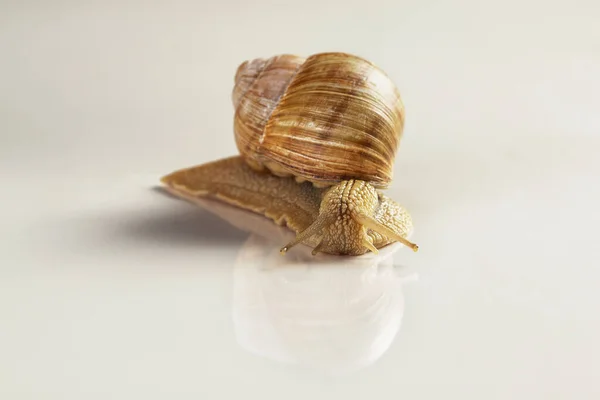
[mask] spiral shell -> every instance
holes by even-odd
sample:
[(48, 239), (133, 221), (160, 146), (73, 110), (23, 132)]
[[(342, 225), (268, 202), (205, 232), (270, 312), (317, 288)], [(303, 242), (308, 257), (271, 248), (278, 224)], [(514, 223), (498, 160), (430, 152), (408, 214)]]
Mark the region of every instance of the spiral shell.
[(394, 159), (403, 131), (405, 117), (404, 106), (398, 89), (384, 72), (367, 60), (346, 53), (321, 53), (305, 58), (293, 55), (281, 55), (266, 59), (256, 59), (242, 63), (237, 70), (232, 98), (235, 109), (234, 127), (236, 144), (240, 153), (249, 165), (258, 170), (267, 169), (279, 176), (295, 176), (298, 181), (309, 181), (318, 186), (328, 186), (347, 179), (365, 180), (378, 188), (386, 188), (391, 183)]

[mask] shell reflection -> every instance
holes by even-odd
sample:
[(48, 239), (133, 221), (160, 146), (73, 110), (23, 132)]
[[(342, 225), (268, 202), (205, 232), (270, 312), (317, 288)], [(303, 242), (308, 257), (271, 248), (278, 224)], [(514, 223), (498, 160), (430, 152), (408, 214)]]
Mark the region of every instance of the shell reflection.
[(401, 246), (391, 246), (377, 256), (353, 259), (326, 256), (315, 259), (306, 248), (284, 256), (279, 255), (280, 243), (253, 234), (241, 249), (234, 270), (233, 317), (237, 340), (242, 347), (255, 354), (281, 362), (307, 366), (327, 373), (336, 374), (350, 372), (370, 365), (380, 358), (390, 346), (400, 328), (404, 309), (402, 286), (406, 279), (393, 264), (393, 252)]

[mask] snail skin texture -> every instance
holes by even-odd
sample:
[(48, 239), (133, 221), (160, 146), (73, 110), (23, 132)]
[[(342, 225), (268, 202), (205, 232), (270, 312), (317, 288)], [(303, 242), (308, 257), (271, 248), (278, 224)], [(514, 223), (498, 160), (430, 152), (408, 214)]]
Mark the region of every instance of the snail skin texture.
[(163, 177), (162, 182), (172, 194), (190, 201), (204, 197), (218, 199), (229, 204), (264, 215), (279, 225), (284, 225), (296, 232), (296, 238), (281, 249), (283, 253), (301, 242), (313, 248), (313, 254), (320, 252), (337, 255), (361, 255), (398, 241), (416, 251), (418, 247), (406, 239), (412, 229), (412, 220), (407, 210), (380, 192), (391, 183), (393, 163), (404, 128), (404, 107), (397, 88), (384, 72), (367, 60), (345, 53), (321, 53), (305, 58), (292, 55), (282, 55), (243, 62), (237, 69), (232, 97), (235, 110), (234, 124), (235, 140), (239, 155), (175, 171)]

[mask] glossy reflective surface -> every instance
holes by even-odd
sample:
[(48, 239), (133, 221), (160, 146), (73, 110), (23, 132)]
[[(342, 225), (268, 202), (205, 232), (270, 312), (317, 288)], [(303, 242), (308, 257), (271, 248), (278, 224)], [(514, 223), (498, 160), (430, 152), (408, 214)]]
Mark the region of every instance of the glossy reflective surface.
[[(506, 1), (499, 3), (467, 1), (445, 2), (304, 2), (295, 10), (258, 1), (249, 6), (234, 2), (194, 3), (19, 2), (0, 6), (0, 222), (0, 399), (14, 399), (336, 399), (600, 399), (600, 280), (598, 236), (600, 193), (598, 6), (592, 2)], [(291, 235), (261, 218), (208, 202), (201, 208), (173, 199), (154, 189), (160, 176), (175, 169), (233, 155), (231, 88), (239, 61), (284, 52), (306, 54), (333, 49), (353, 52), (375, 61), (396, 80), (406, 102), (407, 125), (388, 194), (411, 210), (416, 227), (411, 239), (420, 245), (418, 254), (398, 245), (367, 257), (348, 259), (312, 256), (301, 246), (282, 258), (277, 250)]]
[(252, 354), (285, 364), (299, 365), (326, 375), (343, 375), (369, 366), (382, 356), (390, 347), (400, 328), (404, 311), (403, 284), (417, 279), (418, 275), (406, 267), (394, 264), (394, 253), (404, 246), (398, 244), (387, 246), (378, 253), (360, 257), (312, 256), (310, 248), (303, 246), (285, 256), (280, 255), (280, 246), (294, 236), (291, 232), (262, 217), (210, 200), (200, 200), (202, 207), (249, 234), (237, 253), (233, 268), (233, 300), (232, 308), (233, 326), (238, 344)]

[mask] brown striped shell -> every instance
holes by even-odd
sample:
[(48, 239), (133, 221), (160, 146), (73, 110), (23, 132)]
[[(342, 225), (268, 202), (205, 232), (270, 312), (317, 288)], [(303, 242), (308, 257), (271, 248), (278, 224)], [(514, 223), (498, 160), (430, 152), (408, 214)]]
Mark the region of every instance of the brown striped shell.
[(343, 53), (321, 53), (305, 58), (292, 55), (281, 55), (266, 59), (256, 59), (242, 63), (237, 70), (232, 98), (235, 109), (234, 127), (236, 144), (240, 153), (249, 165), (258, 170), (267, 169), (279, 176), (295, 176), (298, 181), (309, 181), (318, 186), (328, 186), (347, 179), (365, 180), (378, 188), (386, 188), (391, 181), (394, 160), (404, 126), (405, 113), (399, 91), (387, 75), (372, 63), (359, 57)]

